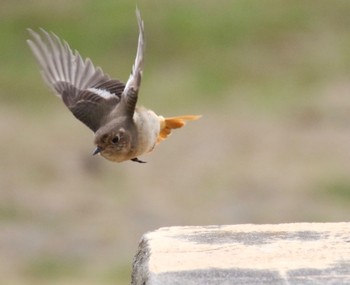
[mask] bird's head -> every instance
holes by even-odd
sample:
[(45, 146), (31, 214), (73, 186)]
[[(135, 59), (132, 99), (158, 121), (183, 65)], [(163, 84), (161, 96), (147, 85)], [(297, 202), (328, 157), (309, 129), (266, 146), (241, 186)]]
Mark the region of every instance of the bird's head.
[(95, 138), (94, 142), (96, 146), (96, 148), (92, 155), (99, 154), (105, 158), (112, 161), (119, 162), (125, 161), (133, 158), (136, 152), (137, 148), (136, 144), (137, 140), (137, 134), (135, 126), (133, 122), (129, 120), (125, 119), (119, 117), (100, 128), (95, 134)]

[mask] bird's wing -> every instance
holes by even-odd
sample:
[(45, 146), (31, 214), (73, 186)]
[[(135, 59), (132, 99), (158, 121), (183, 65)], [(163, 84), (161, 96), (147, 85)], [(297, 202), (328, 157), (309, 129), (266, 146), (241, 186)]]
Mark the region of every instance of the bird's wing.
[(117, 80), (111, 80), (109, 76), (103, 72), (100, 67), (95, 67), (89, 58), (83, 60), (77, 51), (74, 52), (66, 42), (61, 40), (54, 34), (41, 29), (41, 34), (35, 32), (29, 29), (32, 38), (27, 41), (35, 57), (41, 68), (42, 74), (45, 80), (49, 85), (63, 101), (73, 114), (77, 118), (89, 127), (94, 133), (99, 128), (102, 121), (119, 102), (123, 91), (125, 87), (123, 83)]
[(137, 7), (136, 13), (139, 30), (138, 44), (136, 56), (134, 64), (131, 73), (127, 82), (124, 90), (122, 94), (122, 98), (127, 102), (127, 105), (131, 106), (131, 112), (133, 113), (136, 103), (139, 89), (141, 82), (142, 75), (143, 69), (143, 64), (145, 47), (144, 32), (144, 24), (141, 18), (140, 12)]

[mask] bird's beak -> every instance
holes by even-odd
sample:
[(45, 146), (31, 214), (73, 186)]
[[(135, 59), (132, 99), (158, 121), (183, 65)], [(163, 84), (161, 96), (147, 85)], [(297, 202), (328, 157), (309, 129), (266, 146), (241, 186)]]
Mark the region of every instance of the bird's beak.
[(102, 150), (102, 148), (98, 146), (97, 146), (93, 153), (91, 154), (94, 155), (99, 154)]

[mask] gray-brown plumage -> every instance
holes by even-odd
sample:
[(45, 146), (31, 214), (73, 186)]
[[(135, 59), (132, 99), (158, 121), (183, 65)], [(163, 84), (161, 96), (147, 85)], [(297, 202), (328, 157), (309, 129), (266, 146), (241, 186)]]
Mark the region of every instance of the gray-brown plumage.
[(137, 157), (145, 153), (152, 151), (155, 145), (167, 137), (172, 129), (182, 127), (187, 120), (195, 120), (200, 116), (185, 116), (166, 118), (157, 115), (152, 111), (145, 108), (136, 106), (142, 75), (145, 46), (144, 33), (144, 25), (138, 8), (136, 13), (139, 30), (138, 46), (135, 60), (132, 71), (126, 84), (111, 78), (99, 67), (95, 67), (89, 58), (84, 60), (77, 51), (73, 51), (65, 41), (61, 41), (54, 33), (49, 33), (42, 29), (40, 34), (30, 29), (31, 38), (28, 43), (41, 69), (42, 76), (47, 83), (63, 101), (73, 115), (91, 129), (95, 134), (94, 142), (96, 146), (94, 154), (98, 153), (107, 159), (118, 162), (129, 160), (141, 162)]

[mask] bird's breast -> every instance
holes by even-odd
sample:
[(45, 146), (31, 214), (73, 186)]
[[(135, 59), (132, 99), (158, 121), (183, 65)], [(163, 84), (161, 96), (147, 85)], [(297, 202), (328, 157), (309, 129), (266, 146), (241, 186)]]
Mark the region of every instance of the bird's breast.
[(160, 131), (160, 121), (158, 116), (153, 111), (138, 107), (135, 111), (134, 116), (134, 121), (136, 126), (137, 132), (137, 152), (136, 156), (152, 151), (156, 144)]

